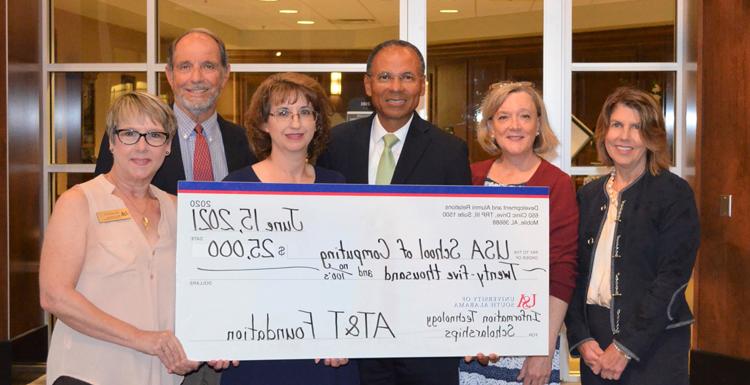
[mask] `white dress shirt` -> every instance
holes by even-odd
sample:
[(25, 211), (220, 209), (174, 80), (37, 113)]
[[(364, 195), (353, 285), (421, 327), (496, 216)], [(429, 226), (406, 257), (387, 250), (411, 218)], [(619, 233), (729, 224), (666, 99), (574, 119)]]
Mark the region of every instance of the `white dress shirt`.
[[(369, 147), (368, 176), (368, 184), (375, 184), (378, 165), (385, 146), (383, 138), (388, 132), (381, 124), (376, 113), (372, 123)], [(395, 143), (391, 149), (396, 166), (398, 162), (413, 116), (406, 123), (406, 124), (392, 133), (397, 136), (399, 140)]]
[(609, 205), (604, 225), (603, 226), (595, 249), (593, 265), (587, 295), (586, 303), (592, 305), (597, 305), (607, 308), (611, 307), (612, 292), (611, 274), (612, 260), (616, 220), (618, 215), (618, 203), (617, 198), (610, 197)]

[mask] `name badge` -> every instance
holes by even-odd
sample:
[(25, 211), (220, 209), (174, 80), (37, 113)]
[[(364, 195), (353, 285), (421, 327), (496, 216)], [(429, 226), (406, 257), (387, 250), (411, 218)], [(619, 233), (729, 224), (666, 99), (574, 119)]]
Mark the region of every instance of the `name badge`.
[(117, 209), (97, 212), (96, 215), (99, 223), (104, 223), (123, 220), (131, 218), (127, 208), (120, 208), (122, 209)]

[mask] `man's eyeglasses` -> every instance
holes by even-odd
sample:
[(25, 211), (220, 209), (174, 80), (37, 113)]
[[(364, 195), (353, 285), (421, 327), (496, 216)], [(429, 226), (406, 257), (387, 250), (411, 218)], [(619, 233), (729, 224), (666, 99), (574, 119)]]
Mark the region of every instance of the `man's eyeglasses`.
[(317, 113), (315, 110), (308, 108), (302, 108), (296, 113), (284, 108), (268, 114), (283, 122), (291, 122), (296, 115), (299, 121), (305, 123), (309, 123), (316, 122), (317, 118)]
[(389, 83), (397, 78), (403, 83), (408, 83), (408, 84), (417, 82), (421, 76), (421, 74), (416, 74), (409, 72), (398, 74), (393, 74), (389, 72), (382, 72), (375, 74), (367, 74), (367, 76), (372, 78), (381, 83)]
[(165, 144), (169, 138), (169, 134), (165, 132), (155, 131), (149, 131), (144, 134), (132, 129), (119, 129), (114, 131), (118, 139), (125, 145), (134, 145), (143, 137), (147, 144), (155, 147), (159, 147)]

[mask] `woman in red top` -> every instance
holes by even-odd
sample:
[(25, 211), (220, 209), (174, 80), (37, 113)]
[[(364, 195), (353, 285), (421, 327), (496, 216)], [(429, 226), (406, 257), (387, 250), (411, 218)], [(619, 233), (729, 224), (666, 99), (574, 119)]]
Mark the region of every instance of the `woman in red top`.
[(509, 383), (536, 384), (559, 383), (559, 355), (556, 350), (557, 338), (575, 285), (578, 214), (574, 186), (569, 176), (540, 156), (553, 150), (559, 143), (549, 125), (545, 108), (540, 95), (529, 82), (500, 82), (491, 86), (481, 105), (482, 119), (477, 130), (478, 140), (483, 149), (496, 157), (471, 165), (473, 184), (495, 186), (544, 186), (550, 188), (549, 269), (550, 286), (549, 335), (549, 356), (505, 357), (498, 363), (497, 355), (478, 355), (479, 362), (485, 363), (489, 360), (498, 365), (487, 367), (474, 363), (461, 366), (461, 383), (481, 383), (487, 380), (503, 380)]

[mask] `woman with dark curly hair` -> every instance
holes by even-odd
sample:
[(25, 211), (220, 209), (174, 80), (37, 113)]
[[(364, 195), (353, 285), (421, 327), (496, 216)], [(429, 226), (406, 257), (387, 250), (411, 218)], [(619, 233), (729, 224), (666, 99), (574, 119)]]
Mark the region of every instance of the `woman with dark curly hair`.
[(331, 106), (323, 88), (316, 80), (306, 75), (297, 73), (279, 73), (270, 76), (262, 82), (252, 97), (245, 121), (251, 145), (259, 162), (229, 174), (224, 180), (275, 183), (344, 183), (344, 177), (335, 171), (313, 166), (314, 162), (327, 143), (330, 131)]
[[(341, 173), (312, 165), (325, 146), (329, 138), (331, 106), (323, 88), (318, 82), (309, 76), (297, 73), (278, 73), (263, 81), (252, 97), (245, 123), (254, 152), (260, 161), (253, 165), (230, 173), (224, 181), (236, 181), (277, 183), (345, 183)], [(248, 384), (305, 384), (358, 385), (360, 380), (356, 362), (349, 363), (347, 359), (334, 358), (321, 361), (308, 360), (244, 361), (239, 367), (224, 371), (221, 381), (221, 385)]]
[(699, 221), (693, 193), (687, 182), (669, 171), (669, 158), (662, 110), (650, 94), (630, 87), (616, 89), (605, 101), (597, 123), (595, 138), (599, 157), (603, 164), (613, 167), (611, 173), (584, 186), (578, 192), (580, 216), (578, 255), (579, 274), (575, 291), (566, 316), (567, 335), (572, 354), (581, 354), (581, 384), (688, 384), (688, 355), (690, 343), (690, 328), (693, 318), (685, 298), (685, 293), (695, 260), (699, 242)]

